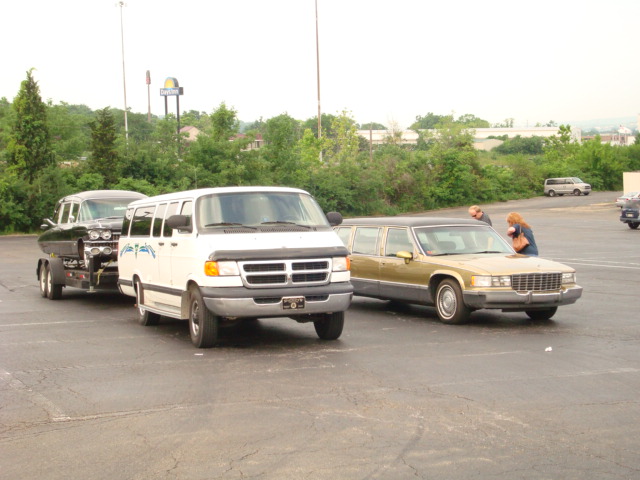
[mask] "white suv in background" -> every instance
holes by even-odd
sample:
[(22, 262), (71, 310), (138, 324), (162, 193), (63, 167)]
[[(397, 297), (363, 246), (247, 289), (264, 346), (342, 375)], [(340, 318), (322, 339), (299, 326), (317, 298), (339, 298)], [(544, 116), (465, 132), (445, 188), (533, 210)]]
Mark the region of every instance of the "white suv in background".
[(588, 195), (591, 191), (591, 185), (582, 181), (579, 177), (560, 177), (558, 178), (549, 178), (545, 180), (544, 187), (544, 195), (552, 197), (557, 195), (561, 196), (565, 194), (572, 194), (577, 196), (581, 195)]

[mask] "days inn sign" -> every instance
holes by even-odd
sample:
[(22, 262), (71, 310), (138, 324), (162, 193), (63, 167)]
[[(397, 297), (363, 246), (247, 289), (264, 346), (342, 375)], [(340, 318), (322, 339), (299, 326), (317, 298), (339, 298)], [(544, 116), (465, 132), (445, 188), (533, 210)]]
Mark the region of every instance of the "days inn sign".
[(160, 89), (160, 96), (178, 96), (183, 94), (183, 87), (179, 87), (178, 80), (173, 77), (167, 77), (164, 83), (164, 87)]

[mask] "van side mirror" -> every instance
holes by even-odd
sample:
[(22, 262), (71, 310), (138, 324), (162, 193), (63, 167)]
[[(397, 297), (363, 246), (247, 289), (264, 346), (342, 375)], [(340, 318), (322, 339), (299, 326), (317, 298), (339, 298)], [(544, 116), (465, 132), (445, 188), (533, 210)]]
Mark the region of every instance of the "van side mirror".
[(337, 226), (343, 223), (343, 218), (341, 214), (337, 212), (330, 212), (326, 214), (326, 217), (328, 221), (331, 226)]
[(166, 219), (166, 223), (170, 228), (190, 232), (192, 231), (191, 218), (190, 216), (182, 215), (172, 215)]

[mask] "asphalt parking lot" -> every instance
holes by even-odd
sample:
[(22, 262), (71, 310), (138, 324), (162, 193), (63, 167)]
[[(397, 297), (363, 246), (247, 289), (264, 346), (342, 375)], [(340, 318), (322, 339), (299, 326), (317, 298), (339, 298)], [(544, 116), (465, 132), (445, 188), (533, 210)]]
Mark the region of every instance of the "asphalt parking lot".
[[(186, 323), (164, 319), (156, 328), (139, 326), (131, 297), (66, 289), (60, 301), (41, 299), (36, 278), (36, 262), (40, 253), (34, 236), (0, 236), (0, 479), (495, 479), (634, 479), (640, 477), (640, 322), (640, 230), (632, 230), (618, 220), (619, 209), (613, 205), (618, 192), (595, 192), (587, 197), (542, 197), (483, 206), (499, 232), (506, 232), (506, 213), (518, 210), (533, 227), (541, 255), (575, 267), (584, 296), (574, 305), (561, 307), (551, 322), (530, 322), (524, 313), (475, 312), (469, 325), (449, 326), (439, 323), (433, 307), (393, 306), (384, 301), (356, 298), (348, 311), (343, 336), (333, 343), (318, 340), (312, 325), (300, 325), (288, 319), (261, 320), (223, 331), (219, 347), (200, 351), (192, 346)], [(429, 212), (438, 216), (468, 217), (466, 207)]]

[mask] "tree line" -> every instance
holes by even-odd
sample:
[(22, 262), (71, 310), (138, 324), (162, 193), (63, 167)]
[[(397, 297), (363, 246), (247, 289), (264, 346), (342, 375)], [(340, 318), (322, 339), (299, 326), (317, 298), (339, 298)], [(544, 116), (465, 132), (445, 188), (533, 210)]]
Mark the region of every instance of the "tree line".
[[(398, 129), (390, 128), (386, 142), (371, 149), (368, 140), (355, 133), (360, 128), (381, 128), (381, 123), (358, 125), (347, 111), (321, 115), (321, 139), (317, 134), (317, 117), (302, 121), (285, 114), (248, 123), (241, 122), (236, 111), (222, 103), (210, 113), (191, 111), (181, 113), (180, 124), (198, 127), (200, 134), (191, 142), (178, 133), (175, 116), (148, 119), (146, 114), (127, 112), (128, 130), (125, 136), (123, 111), (107, 107), (94, 111), (83, 105), (44, 102), (30, 70), (12, 102), (0, 98), (0, 233), (35, 232), (62, 196), (83, 190), (110, 189), (135, 190), (149, 195), (205, 187), (241, 185), (276, 185), (302, 188), (313, 194), (326, 211), (337, 210), (346, 216), (391, 215), (462, 205), (493, 202), (540, 195), (544, 178), (556, 176), (579, 176), (596, 190), (620, 190), (623, 171), (640, 170), (640, 142), (630, 146), (610, 146), (597, 138), (581, 143), (571, 142), (570, 127), (560, 125), (558, 135), (550, 138), (512, 138), (488, 153), (473, 148), (473, 128), (487, 127), (489, 123), (470, 114), (459, 116), (429, 114), (417, 117), (411, 128), (419, 133), (417, 145), (402, 145)], [(265, 142), (261, 149), (248, 148), (259, 134)]]

